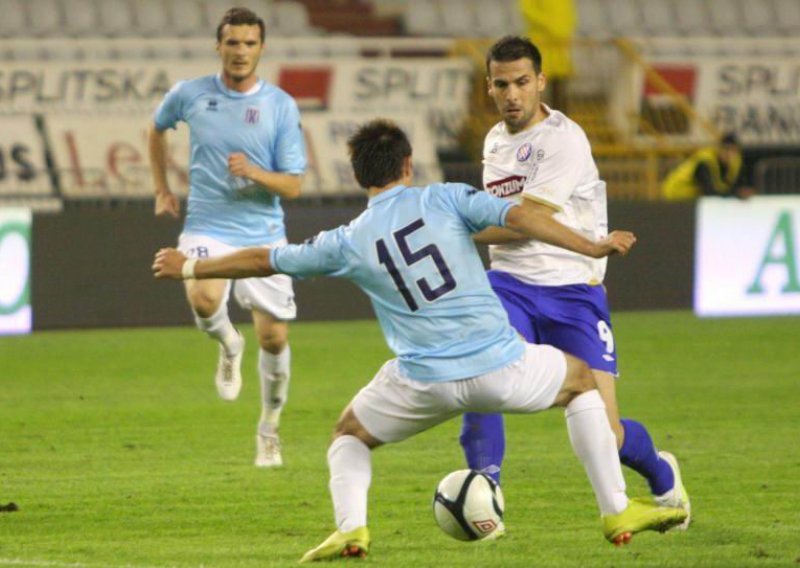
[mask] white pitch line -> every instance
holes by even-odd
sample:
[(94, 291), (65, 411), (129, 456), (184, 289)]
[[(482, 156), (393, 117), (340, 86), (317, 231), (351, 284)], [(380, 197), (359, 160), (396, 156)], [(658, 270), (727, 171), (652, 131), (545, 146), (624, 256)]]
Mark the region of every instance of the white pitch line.
[[(75, 562), (47, 561), (48, 560), (31, 560), (19, 558), (0, 558), (0, 566), (23, 566), (53, 568), (179, 568), (174, 566), (162, 566), (158, 567), (152, 566), (124, 564), (126, 565), (101, 564), (90, 564)], [(203, 566), (198, 567), (203, 568)]]

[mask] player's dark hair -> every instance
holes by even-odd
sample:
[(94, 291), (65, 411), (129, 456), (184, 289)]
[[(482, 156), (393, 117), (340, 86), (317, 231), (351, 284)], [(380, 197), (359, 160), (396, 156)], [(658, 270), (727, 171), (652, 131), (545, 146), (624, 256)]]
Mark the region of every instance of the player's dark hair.
[(401, 179), (403, 172), (403, 161), (412, 154), (411, 145), (405, 133), (394, 122), (384, 119), (375, 119), (361, 126), (347, 141), (351, 163), (356, 179), (361, 187), (367, 189), (371, 187), (383, 187), (392, 182)]
[(508, 35), (498, 40), (489, 50), (486, 57), (486, 67), (487, 75), (490, 75), (489, 70), (491, 61), (500, 62), (509, 62), (518, 60), (524, 58), (530, 59), (537, 75), (541, 73), (542, 65), (542, 58), (541, 53), (537, 47), (528, 38)]
[(237, 26), (242, 25), (258, 25), (260, 29), (260, 33), (261, 43), (264, 43), (265, 37), (265, 24), (262, 18), (261, 18), (250, 9), (242, 7), (234, 7), (227, 10), (220, 21), (217, 28), (217, 41), (221, 43), (223, 30), (225, 25)]

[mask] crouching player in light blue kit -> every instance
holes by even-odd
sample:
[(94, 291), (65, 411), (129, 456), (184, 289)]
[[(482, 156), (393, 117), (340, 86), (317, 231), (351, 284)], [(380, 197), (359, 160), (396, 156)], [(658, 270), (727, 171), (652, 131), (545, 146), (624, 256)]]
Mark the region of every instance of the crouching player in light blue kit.
[[(188, 124), (191, 133), (190, 188), (187, 215), (178, 248), (192, 258), (215, 257), (247, 246), (279, 246), (285, 243), (284, 214), (279, 200), (298, 198), (306, 162), (304, 142), (297, 105), (286, 92), (257, 78), (256, 70), (264, 43), (265, 26), (263, 20), (245, 7), (228, 10), (217, 27), (217, 48), (222, 64), (221, 73), (178, 83), (168, 92), (155, 114), (149, 136), (150, 158), (156, 193), (155, 215), (180, 216), (180, 203), (169, 187), (166, 174), (166, 131), (182, 120)], [(273, 467), (283, 465), (278, 432), (280, 414), (287, 398), (290, 373), (290, 354), (287, 322), (297, 316), (291, 280), (287, 275), (241, 280), (233, 288), (238, 304), (251, 311), (259, 346), (258, 370), (261, 383), (262, 411), (256, 434), (256, 466)], [(241, 364), (245, 341), (229, 320), (227, 305), (231, 284), (228, 280), (186, 281), (186, 292), (197, 326), (220, 344), (215, 382), (221, 399), (236, 400), (241, 389)]]
[(371, 479), (371, 448), (403, 440), (469, 410), (532, 413), (556, 406), (565, 408), (570, 441), (590, 480), (600, 508), (605, 538), (617, 544), (626, 543), (636, 531), (664, 530), (683, 521), (685, 511), (627, 499), (615, 439), (593, 377), (585, 363), (550, 346), (526, 344), (512, 328), (490, 286), (471, 236), (489, 226), (506, 226), (534, 238), (597, 258), (613, 253), (625, 254), (636, 241), (632, 233), (617, 231), (594, 243), (550, 218), (461, 184), (434, 184), (423, 188), (410, 186), (412, 175), (411, 148), (405, 134), (392, 123), (376, 120), (360, 128), (348, 142), (356, 179), (369, 195), (368, 209), (348, 225), (324, 232), (304, 244), (272, 249), (252, 248), (219, 258), (190, 259), (172, 248), (158, 251), (152, 268), (157, 278), (243, 278), (280, 273), (302, 276), (326, 275), (351, 279), (369, 295), (388, 344), (397, 357), (386, 363), (345, 409), (337, 425), (327, 456), (337, 530), (324, 542), (304, 555), (301, 562), (367, 554), (370, 540), (367, 525), (367, 497)]
[[(605, 259), (591, 259), (503, 229), (493, 228), (475, 237), (478, 242), (490, 243), (491, 267), (488, 278), (515, 328), (527, 341), (548, 344), (578, 356), (589, 364), (607, 408), (622, 463), (645, 477), (658, 504), (680, 507), (690, 513), (690, 502), (674, 455), (657, 451), (645, 425), (631, 419), (620, 419), (615, 392), (617, 360), (605, 290), (602, 283), (606, 267)], [(580, 126), (560, 112), (544, 105), (540, 98), (545, 85), (540, 52), (527, 38), (509, 36), (498, 41), (490, 50), (486, 60), (489, 91), (503, 119), (485, 136), (483, 180), (485, 191), (552, 218), (589, 238), (602, 238), (607, 232), (606, 187), (599, 177), (587, 138)], [(498, 479), (505, 448), (502, 416), (466, 413), (461, 438), (468, 465)], [(689, 516), (681, 528), (688, 527)]]

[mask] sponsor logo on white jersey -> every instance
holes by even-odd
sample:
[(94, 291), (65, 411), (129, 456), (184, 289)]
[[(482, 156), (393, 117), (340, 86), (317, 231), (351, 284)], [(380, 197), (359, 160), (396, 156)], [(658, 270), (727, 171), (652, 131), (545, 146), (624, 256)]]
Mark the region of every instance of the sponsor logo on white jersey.
[(515, 175), (491, 182), (486, 185), (486, 190), (493, 196), (502, 198), (507, 197), (521, 193), (523, 189), (525, 180), (524, 176)]

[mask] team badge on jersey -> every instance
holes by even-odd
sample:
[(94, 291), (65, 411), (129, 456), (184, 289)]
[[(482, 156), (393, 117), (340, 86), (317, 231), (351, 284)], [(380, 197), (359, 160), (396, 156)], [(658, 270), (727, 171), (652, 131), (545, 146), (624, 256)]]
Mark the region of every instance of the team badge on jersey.
[(530, 143), (526, 143), (517, 149), (516, 157), (519, 162), (524, 162), (528, 160), (531, 156), (533, 152), (532, 146)]
[(252, 107), (246, 108), (245, 122), (249, 124), (257, 124), (259, 120), (260, 112), (258, 108)]
[(208, 102), (206, 110), (213, 111), (217, 111), (218, 109), (218, 101), (215, 99), (210, 99)]

